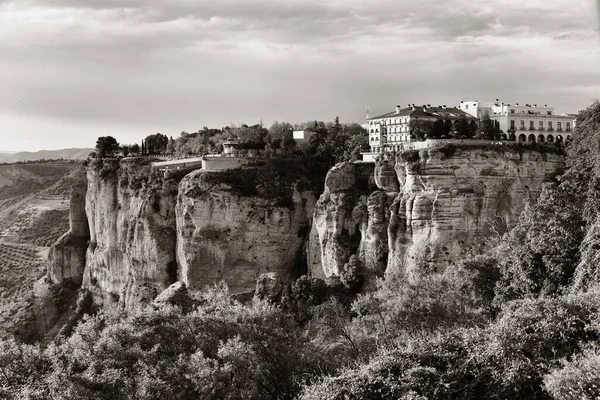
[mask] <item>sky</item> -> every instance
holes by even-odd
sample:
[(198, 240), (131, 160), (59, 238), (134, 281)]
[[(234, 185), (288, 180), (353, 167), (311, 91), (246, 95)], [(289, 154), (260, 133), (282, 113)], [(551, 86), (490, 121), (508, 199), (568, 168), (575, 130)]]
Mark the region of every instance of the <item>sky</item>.
[(143, 137), (157, 132), (176, 137), (183, 131), (194, 132), (205, 126), (219, 128), (227, 125), (320, 120), (364, 121), (367, 106), (372, 116), (393, 110), (396, 104), (457, 105), (462, 99), (554, 105), (557, 113), (580, 111), (600, 96), (600, 59), (599, 8), (596, 0), (456, 0), (449, 2), (431, 0), (0, 0), (0, 151), (24, 151), (93, 146), (99, 136), (113, 135), (122, 143), (139, 143)]

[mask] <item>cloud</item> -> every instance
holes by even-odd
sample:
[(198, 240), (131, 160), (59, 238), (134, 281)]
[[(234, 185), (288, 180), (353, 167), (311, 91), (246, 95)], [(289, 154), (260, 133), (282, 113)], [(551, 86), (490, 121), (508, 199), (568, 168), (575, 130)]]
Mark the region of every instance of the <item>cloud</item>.
[[(509, 101), (552, 103), (568, 112), (583, 107), (595, 93), (599, 63), (597, 21), (592, 1), (572, 3), (561, 0), (500, 0), (483, 4), (460, 0), (450, 3), (428, 0), (410, 2), (394, 0), (179, 0), (32, 0), (0, 1), (0, 84), (0, 115), (11, 115), (2, 121), (14, 129), (33, 132), (32, 119), (51, 121), (49, 129), (60, 130), (61, 124), (114, 126), (123, 134), (153, 127), (174, 132), (210, 125), (278, 119), (296, 121), (339, 116), (346, 120), (361, 119), (367, 104), (375, 111), (385, 111), (398, 102), (456, 103), (468, 95), (483, 99), (502, 97)], [(14, 99), (27, 98), (25, 106)]]

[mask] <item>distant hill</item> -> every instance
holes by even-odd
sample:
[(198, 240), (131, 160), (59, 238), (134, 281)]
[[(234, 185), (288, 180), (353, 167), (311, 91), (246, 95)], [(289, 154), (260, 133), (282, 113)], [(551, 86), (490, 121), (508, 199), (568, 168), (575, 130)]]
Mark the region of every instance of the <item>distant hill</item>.
[(0, 163), (9, 163), (40, 160), (43, 159), (47, 160), (52, 159), (79, 160), (86, 159), (90, 152), (95, 150), (91, 148), (74, 148), (70, 149), (50, 150), (43, 150), (35, 152), (25, 152), (9, 153), (0, 151)]

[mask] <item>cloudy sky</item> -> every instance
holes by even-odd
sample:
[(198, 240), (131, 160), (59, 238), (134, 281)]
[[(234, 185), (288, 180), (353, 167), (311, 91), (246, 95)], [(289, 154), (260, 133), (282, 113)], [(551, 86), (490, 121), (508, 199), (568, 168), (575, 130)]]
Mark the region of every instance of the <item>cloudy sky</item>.
[(557, 112), (577, 112), (600, 96), (600, 44), (598, 6), (596, 0), (490, 0), (486, 2), (457, 0), (243, 0), (0, 0), (0, 150), (30, 150), (93, 146), (98, 135), (113, 135), (122, 143), (138, 142), (147, 135), (158, 132), (175, 136), (183, 130), (196, 131), (204, 126), (221, 127), (230, 124), (282, 121), (332, 120), (337, 115), (344, 121), (363, 121), (367, 105), (373, 114), (391, 111), (396, 104), (458, 104), (462, 99), (547, 104), (555, 105)]

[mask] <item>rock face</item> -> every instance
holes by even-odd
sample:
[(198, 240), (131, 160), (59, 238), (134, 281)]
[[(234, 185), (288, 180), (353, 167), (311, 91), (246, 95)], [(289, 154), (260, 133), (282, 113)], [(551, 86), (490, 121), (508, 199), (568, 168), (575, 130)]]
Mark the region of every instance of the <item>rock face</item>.
[(327, 277), (339, 275), (342, 268), (349, 258), (359, 248), (361, 236), (361, 226), (365, 231), (367, 228), (366, 223), (367, 219), (366, 200), (370, 189), (369, 180), (373, 172), (373, 164), (366, 164), (343, 163), (337, 165), (328, 172), (325, 182), (325, 188), (316, 206), (313, 220), (314, 228), (310, 239), (312, 251), (319, 251), (318, 255), (311, 254), (310, 259), (315, 258), (321, 262), (315, 261), (309, 263), (311, 275), (318, 277)]
[(312, 267), (311, 272), (314, 276), (336, 276), (352, 254), (358, 254), (367, 275), (402, 275), (412, 279), (424, 273), (441, 271), (468, 248), (480, 245), (493, 234), (503, 232), (514, 224), (527, 201), (537, 199), (544, 181), (548, 180), (563, 164), (563, 157), (553, 152), (544, 153), (515, 146), (464, 147), (447, 145), (440, 148), (405, 151), (393, 159), (379, 162), (374, 171), (375, 189), (365, 190), (364, 184), (357, 184), (357, 168), (349, 165), (336, 166), (327, 177), (326, 188), (317, 205), (314, 221), (320, 246), (321, 271)]
[(90, 231), (90, 244), (86, 257), (87, 262), (83, 280), (83, 287), (90, 290), (94, 297), (95, 303), (107, 308), (115, 306), (130, 308), (149, 303), (160, 293), (177, 279), (175, 209), (177, 195), (178, 177), (166, 177), (157, 171), (152, 171), (147, 162), (139, 159), (125, 159), (119, 165), (118, 160), (104, 160), (87, 168), (88, 191), (86, 198), (86, 210)]
[(192, 291), (223, 280), (227, 283), (232, 294), (248, 294), (254, 291), (257, 279), (261, 274), (273, 273), (281, 279), (290, 279), (299, 275), (305, 262), (305, 247), (316, 197), (312, 190), (303, 190), (302, 177), (298, 176), (279, 181), (280, 177), (259, 169), (216, 172), (195, 171), (184, 178), (180, 186), (177, 207), (177, 256), (180, 267), (179, 279), (186, 283)]
[(47, 276), (51, 283), (55, 284), (59, 284), (66, 280), (79, 284), (81, 283), (86, 263), (86, 252), (90, 236), (85, 207), (85, 202), (87, 190), (87, 181), (85, 171), (82, 169), (78, 177), (78, 181), (74, 184), (71, 191), (70, 204), (70, 230), (57, 241), (49, 250), (48, 259)]

